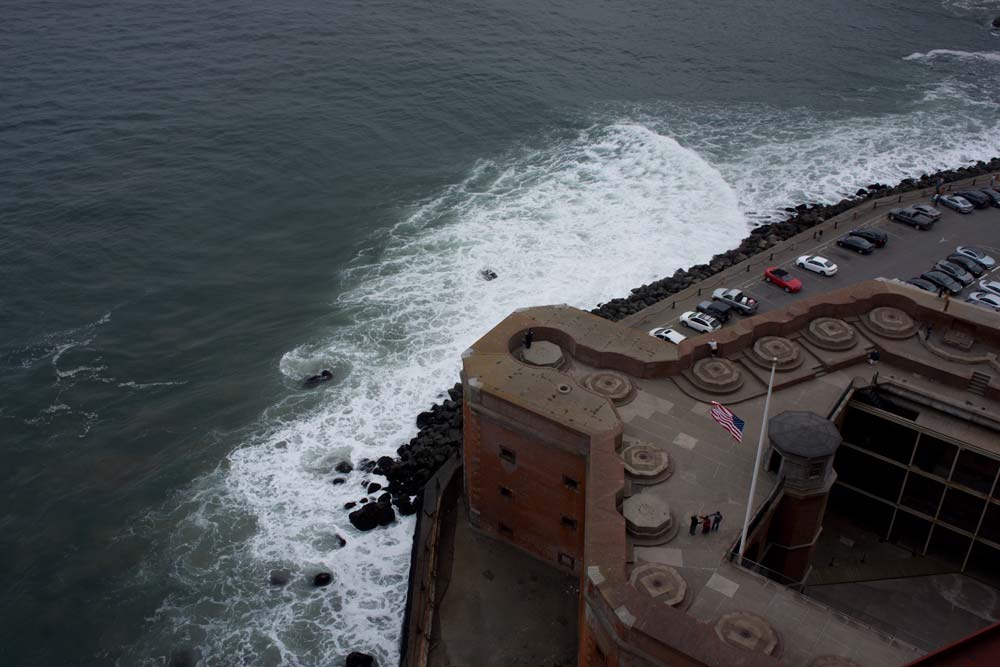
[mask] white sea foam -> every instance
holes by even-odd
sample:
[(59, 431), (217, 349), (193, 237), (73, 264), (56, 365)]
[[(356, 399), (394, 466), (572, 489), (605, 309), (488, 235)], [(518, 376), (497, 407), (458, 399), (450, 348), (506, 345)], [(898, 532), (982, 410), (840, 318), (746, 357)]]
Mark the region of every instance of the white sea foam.
[[(414, 416), (457, 380), (461, 351), (505, 315), (524, 305), (567, 302), (585, 309), (689, 263), (703, 261), (744, 234), (747, 224), (739, 210), (736, 195), (717, 171), (694, 152), (642, 125), (624, 123), (594, 128), (540, 149), (478, 164), (467, 179), (414, 211), (393, 229), (377, 260), (352, 266), (346, 278), (353, 286), (337, 302), (354, 320), (331, 340), (305, 345), (284, 355), (282, 370), (299, 378), (303, 370), (340, 363), (347, 373), (329, 392), (323, 408), (303, 417), (264, 426), (259, 436), (233, 452), (219, 477), (206, 481), (199, 505), (182, 524), (177, 562), (187, 563), (192, 552), (220, 550), (211, 563), (182, 567), (176, 575), (194, 586), (215, 567), (251, 570), (285, 565), (304, 578), (318, 567), (330, 568), (337, 582), (328, 590), (285, 589), (279, 596), (263, 589), (259, 580), (232, 584), (224, 603), (245, 610), (222, 629), (201, 600), (170, 600), (159, 613), (178, 627), (205, 627), (201, 642), (206, 653), (233, 657), (269, 646), (289, 665), (329, 663), (352, 648), (374, 652), (382, 665), (396, 661), (412, 531), (410, 520), (363, 535), (354, 530), (339, 506), (360, 496), (363, 473), (353, 472), (344, 486), (332, 486), (333, 466), (338, 459), (390, 455), (415, 433)], [(252, 525), (245, 535), (215, 541), (218, 526)], [(490, 267), (500, 276), (489, 283), (476, 277), (479, 268)], [(346, 536), (347, 546), (337, 550), (335, 534)]]
[(938, 59), (955, 59), (967, 61), (971, 60), (982, 61), (993, 63), (1000, 63), (1000, 52), (993, 51), (983, 52), (972, 52), (948, 49), (935, 49), (924, 53), (916, 52), (904, 57), (903, 60), (912, 61), (930, 61)]

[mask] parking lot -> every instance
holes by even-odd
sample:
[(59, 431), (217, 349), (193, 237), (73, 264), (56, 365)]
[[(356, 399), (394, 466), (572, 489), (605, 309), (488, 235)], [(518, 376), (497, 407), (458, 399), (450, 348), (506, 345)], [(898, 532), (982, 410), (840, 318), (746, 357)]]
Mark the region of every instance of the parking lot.
[[(718, 287), (739, 288), (760, 303), (758, 312), (784, 308), (794, 301), (878, 277), (909, 279), (931, 269), (935, 262), (952, 254), (959, 245), (973, 246), (1000, 260), (1000, 208), (978, 209), (969, 214), (961, 214), (939, 206), (943, 214), (931, 230), (923, 231), (887, 219), (889, 204), (875, 209), (857, 213), (858, 218), (847, 223), (840, 221), (836, 230), (826, 223), (807, 233), (775, 248), (773, 262), (761, 262), (759, 256), (750, 260), (750, 270), (730, 269), (628, 318), (624, 321), (630, 327), (647, 330), (660, 326), (670, 326), (690, 337), (700, 334), (679, 325), (678, 317), (685, 311), (694, 310), (699, 301), (710, 300), (712, 291)], [(836, 246), (836, 240), (855, 227), (868, 227), (884, 232), (890, 237), (886, 246), (868, 255), (861, 255)], [(788, 293), (762, 279), (765, 266), (779, 266), (803, 282), (803, 287), (799, 293)], [(795, 266), (796, 257), (810, 254), (820, 255), (838, 264), (838, 272), (829, 278)], [(954, 298), (964, 300), (970, 292), (979, 291), (978, 280), (1000, 278), (998, 267), (975, 281)], [(918, 202), (929, 203), (929, 199), (907, 201), (897, 206), (908, 206)], [(731, 323), (741, 316), (734, 314)]]

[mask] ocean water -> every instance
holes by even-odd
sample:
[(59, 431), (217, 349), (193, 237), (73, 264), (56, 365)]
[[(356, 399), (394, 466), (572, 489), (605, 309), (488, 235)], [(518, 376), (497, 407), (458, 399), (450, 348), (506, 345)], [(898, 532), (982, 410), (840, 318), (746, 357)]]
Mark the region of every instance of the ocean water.
[[(397, 659), (413, 518), (363, 535), (351, 528), (342, 505), (365, 495), (361, 472), (334, 486), (336, 462), (389, 455), (416, 432), (414, 417), (457, 380), (461, 351), (516, 307), (553, 302), (588, 308), (733, 246), (750, 228), (801, 202), (834, 202), (862, 187), (1000, 155), (1000, 37), (988, 27), (1000, 4), (984, 0), (872, 1), (753, 0), (694, 3), (573, 1), (433, 4), (343, 0), (173, 2), (47, 0), (5, 4), (0, 29), (0, 428), (0, 563), (8, 584), (0, 608), (4, 665), (162, 665), (186, 657), (207, 665), (335, 666), (351, 649), (371, 652), (386, 666)], [(326, 367), (336, 379), (316, 391), (302, 391), (300, 380)], [(271, 588), (267, 574), (278, 567), (292, 573), (288, 587)], [(317, 590), (308, 582), (318, 570), (332, 571), (334, 584)], [(497, 271), (497, 281), (479, 280), (483, 267)]]

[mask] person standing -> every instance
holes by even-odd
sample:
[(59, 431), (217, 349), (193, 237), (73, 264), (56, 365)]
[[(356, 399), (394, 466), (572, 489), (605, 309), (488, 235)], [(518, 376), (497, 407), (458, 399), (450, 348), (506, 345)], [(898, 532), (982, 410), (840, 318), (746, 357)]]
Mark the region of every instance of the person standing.
[(721, 512), (717, 511), (712, 515), (712, 531), (714, 532), (718, 531), (721, 523), (722, 517)]
[(690, 519), (690, 535), (695, 535), (696, 533), (697, 527), (700, 521), (699, 516), (693, 515)]
[(531, 347), (534, 335), (532, 329), (528, 329), (524, 335), (523, 340), (525, 349), (530, 349)]
[(708, 516), (704, 516), (702, 519), (702, 534), (708, 534), (711, 529), (711, 518)]
[(718, 357), (718, 343), (714, 340), (709, 340), (708, 344), (710, 351), (712, 357)]

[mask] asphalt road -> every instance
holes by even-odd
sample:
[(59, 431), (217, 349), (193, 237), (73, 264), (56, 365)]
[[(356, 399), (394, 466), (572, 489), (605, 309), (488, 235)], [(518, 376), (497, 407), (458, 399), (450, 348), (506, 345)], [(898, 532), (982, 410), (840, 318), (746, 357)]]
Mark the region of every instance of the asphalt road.
[[(859, 282), (879, 277), (909, 279), (931, 269), (935, 262), (954, 252), (957, 246), (964, 245), (980, 248), (1000, 261), (1000, 208), (978, 209), (967, 215), (942, 208), (942, 216), (930, 231), (921, 231), (900, 223), (887, 220), (887, 206), (884, 212), (872, 212), (852, 226), (841, 225), (839, 231), (828, 230), (813, 244), (804, 245), (793, 252), (775, 258), (775, 266), (780, 266), (802, 281), (803, 287), (799, 293), (788, 294), (777, 286), (764, 282), (762, 270), (755, 270), (744, 278), (724, 285), (741, 289), (760, 302), (759, 312), (785, 308), (794, 301), (824, 292), (843, 288)], [(699, 335), (694, 331), (678, 325), (678, 318), (685, 310), (693, 310), (698, 302), (709, 298), (719, 279), (714, 277), (705, 281), (702, 297), (693, 295), (677, 300), (676, 308), (658, 313), (652, 312), (630, 326), (647, 330), (657, 326), (672, 326), (688, 336)], [(853, 227), (875, 228), (888, 234), (889, 240), (886, 246), (866, 256), (838, 247), (834, 242)], [(796, 257), (805, 254), (817, 254), (833, 261), (840, 268), (834, 276), (826, 277), (795, 266)], [(974, 282), (955, 299), (964, 299), (969, 293), (979, 290), (978, 280), (987, 278), (1000, 280), (1000, 267)]]

